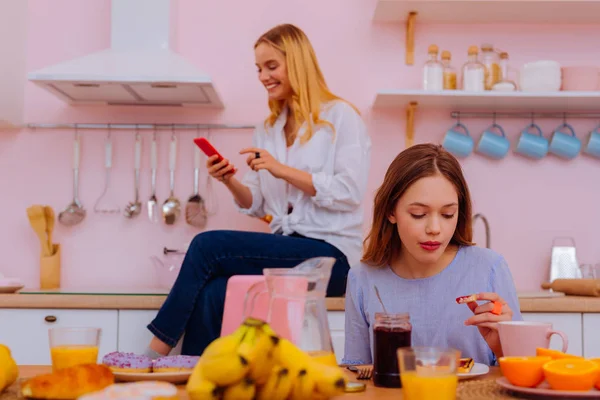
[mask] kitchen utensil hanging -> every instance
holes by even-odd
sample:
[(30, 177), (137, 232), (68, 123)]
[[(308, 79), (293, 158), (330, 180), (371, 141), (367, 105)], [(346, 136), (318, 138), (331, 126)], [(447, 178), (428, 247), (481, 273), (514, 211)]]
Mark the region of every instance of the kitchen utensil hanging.
[(159, 214), (158, 203), (156, 196), (156, 185), (157, 163), (157, 138), (156, 129), (154, 129), (153, 134), (151, 145), (150, 157), (151, 169), (151, 195), (147, 203), (148, 216), (151, 222), (158, 222), (159, 218)]
[(69, 226), (73, 226), (78, 224), (86, 217), (86, 211), (83, 207), (78, 198), (79, 178), (80, 152), (80, 138), (77, 125), (75, 125), (74, 141), (73, 148), (73, 197), (72, 201), (64, 210), (59, 213), (58, 220), (62, 225)]
[(134, 201), (129, 203), (126, 207), (124, 211), (124, 215), (128, 218), (132, 218), (140, 214), (142, 207), (141, 203), (139, 199), (139, 181), (141, 158), (142, 143), (142, 139), (136, 126), (134, 153)]
[(175, 197), (174, 193), (175, 175), (177, 148), (177, 138), (175, 134), (174, 128), (172, 128), (169, 159), (170, 181), (170, 196), (165, 201), (162, 206), (162, 213), (164, 222), (168, 225), (174, 225), (180, 214), (180, 203), (179, 199)]
[(115, 214), (120, 212), (120, 208), (116, 202), (107, 195), (110, 182), (110, 177), (112, 165), (112, 151), (113, 151), (111, 135), (111, 128), (109, 124), (107, 136), (105, 140), (105, 184), (104, 189), (101, 195), (97, 200), (94, 206), (94, 210), (96, 213)]
[[(572, 237), (557, 237), (553, 239), (552, 246), (550, 273), (549, 282), (552, 282), (556, 279), (566, 279), (581, 278), (581, 274), (577, 260), (575, 241)], [(558, 241), (568, 242), (568, 245), (557, 245)]]
[[(199, 193), (199, 175), (201, 160), (200, 150), (197, 145), (192, 147), (194, 154), (193, 194), (188, 200), (185, 209), (185, 216), (186, 222), (190, 225), (201, 229), (206, 226), (207, 218), (207, 213), (204, 200)], [(197, 132), (197, 137), (199, 136), (199, 132)]]

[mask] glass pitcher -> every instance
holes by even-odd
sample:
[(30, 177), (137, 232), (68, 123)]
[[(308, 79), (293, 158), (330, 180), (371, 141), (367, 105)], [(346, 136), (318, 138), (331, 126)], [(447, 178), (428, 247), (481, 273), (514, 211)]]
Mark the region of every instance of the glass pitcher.
[[(322, 363), (337, 366), (337, 361), (334, 354), (328, 321), (325, 300), (326, 292), (335, 258), (329, 257), (316, 257), (305, 261), (293, 268), (267, 268), (262, 271), (266, 280), (255, 283), (251, 286), (246, 294), (244, 305), (244, 318), (259, 314), (266, 315), (266, 321), (280, 336), (289, 340), (301, 349)], [(266, 312), (262, 313), (258, 309), (261, 305), (266, 308)], [(264, 301), (265, 294), (269, 299)], [(261, 302), (259, 296), (264, 297)]]

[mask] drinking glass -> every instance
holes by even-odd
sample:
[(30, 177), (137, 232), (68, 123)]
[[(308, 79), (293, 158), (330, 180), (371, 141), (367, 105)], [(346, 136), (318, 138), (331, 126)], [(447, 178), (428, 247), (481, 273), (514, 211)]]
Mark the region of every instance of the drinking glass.
[(100, 339), (100, 328), (82, 327), (58, 327), (49, 329), (49, 340), (53, 371), (60, 369), (83, 364), (97, 364), (98, 350)]
[(455, 400), (458, 381), (457, 370), (460, 358), (460, 351), (449, 348), (427, 347), (398, 348), (397, 353), (404, 400)]

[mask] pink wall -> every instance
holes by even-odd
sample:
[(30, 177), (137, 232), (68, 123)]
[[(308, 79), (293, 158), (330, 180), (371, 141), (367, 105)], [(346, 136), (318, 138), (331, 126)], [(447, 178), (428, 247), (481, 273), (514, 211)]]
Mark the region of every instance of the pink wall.
[(26, 45), (27, 19), (27, 2), (0, 2), (0, 15), (2, 15), (2, 22), (0, 25), (0, 47), (3, 60), (10, 60), (10, 62), (3, 61), (2, 68), (2, 79), (0, 79), (0, 93), (10, 93), (10, 96), (0, 96), (0, 127), (13, 125), (15, 121), (22, 120), (24, 104), (24, 91), (22, 90), (25, 80)]
[[(157, 108), (137, 108), (69, 107), (33, 84), (26, 83), (26, 122), (192, 122), (257, 123), (266, 115), (265, 92), (256, 79), (252, 47), (255, 38), (276, 23), (289, 22), (302, 26), (312, 40), (331, 88), (361, 108), (373, 139), (373, 158), (366, 210), (370, 216), (372, 196), (392, 158), (404, 148), (404, 112), (381, 112), (370, 108), (378, 88), (418, 88), (427, 45), (434, 43), (452, 52), (456, 67), (464, 62), (468, 45), (490, 42), (509, 52), (513, 68), (537, 59), (555, 59), (567, 65), (600, 63), (600, 58), (588, 38), (599, 35), (600, 28), (591, 26), (417, 25), (416, 66), (407, 67), (403, 57), (404, 32), (400, 24), (375, 24), (371, 21), (375, 0), (288, 1), (260, 0), (251, 2), (178, 0), (176, 49), (212, 75), (227, 107), (222, 112)], [(463, 162), (475, 204), (474, 211), (484, 213), (491, 222), (493, 248), (506, 256), (520, 290), (536, 290), (547, 275), (552, 237), (562, 235), (575, 236), (581, 262), (600, 262), (597, 228), (600, 224), (598, 179), (600, 163), (583, 157), (567, 163), (551, 157), (534, 163), (511, 155), (501, 162), (491, 162), (475, 155)], [(155, 287), (156, 273), (148, 257), (160, 254), (163, 246), (181, 247), (198, 232), (181, 221), (176, 226), (152, 225), (143, 215), (135, 220), (93, 213), (93, 206), (104, 185), (102, 132), (85, 131), (82, 139), (81, 200), (89, 212), (84, 223), (71, 229), (57, 225), (55, 237), (63, 246), (63, 287)], [(26, 217), (25, 208), (32, 204), (49, 204), (59, 211), (71, 201), (71, 131), (25, 131), (0, 135), (0, 181), (2, 185), (0, 271), (6, 275), (22, 277), (30, 288), (37, 286), (39, 246)], [(29, 71), (109, 46), (109, 0), (72, 1), (30, 0), (27, 67)], [(114, 135), (115, 156), (110, 195), (123, 207), (133, 196), (133, 133), (123, 132)], [(266, 229), (262, 223), (236, 213), (226, 190), (215, 183), (215, 194), (219, 204), (218, 213), (210, 219), (208, 229)], [(191, 194), (192, 186), (192, 132), (179, 133), (180, 141), (176, 193), (183, 201)], [(448, 114), (418, 112), (416, 142), (440, 142), (446, 129), (453, 123)], [(250, 131), (217, 131), (212, 134), (214, 144), (242, 168), (242, 158), (235, 152), (250, 142)], [(168, 194), (167, 147), (169, 136), (166, 132), (160, 134), (158, 194), (161, 203)], [(149, 195), (149, 139), (145, 136), (141, 194), (145, 201)], [(513, 141), (526, 121), (499, 121)], [(580, 120), (572, 122), (578, 134), (587, 133), (598, 121)], [(468, 127), (477, 136), (491, 121), (467, 120)], [(561, 121), (538, 121), (546, 133)], [(483, 244), (482, 224), (475, 227), (477, 241)]]

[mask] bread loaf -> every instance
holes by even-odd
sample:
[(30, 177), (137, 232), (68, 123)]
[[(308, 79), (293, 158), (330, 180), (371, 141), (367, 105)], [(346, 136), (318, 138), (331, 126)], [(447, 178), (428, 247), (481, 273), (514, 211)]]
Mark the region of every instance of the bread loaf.
[(61, 369), (49, 374), (38, 375), (24, 382), (21, 388), (21, 392), (24, 397), (39, 399), (49, 399), (66, 400), (75, 399), (85, 394), (101, 390), (114, 383), (114, 375), (107, 366), (95, 364), (87, 364)]

